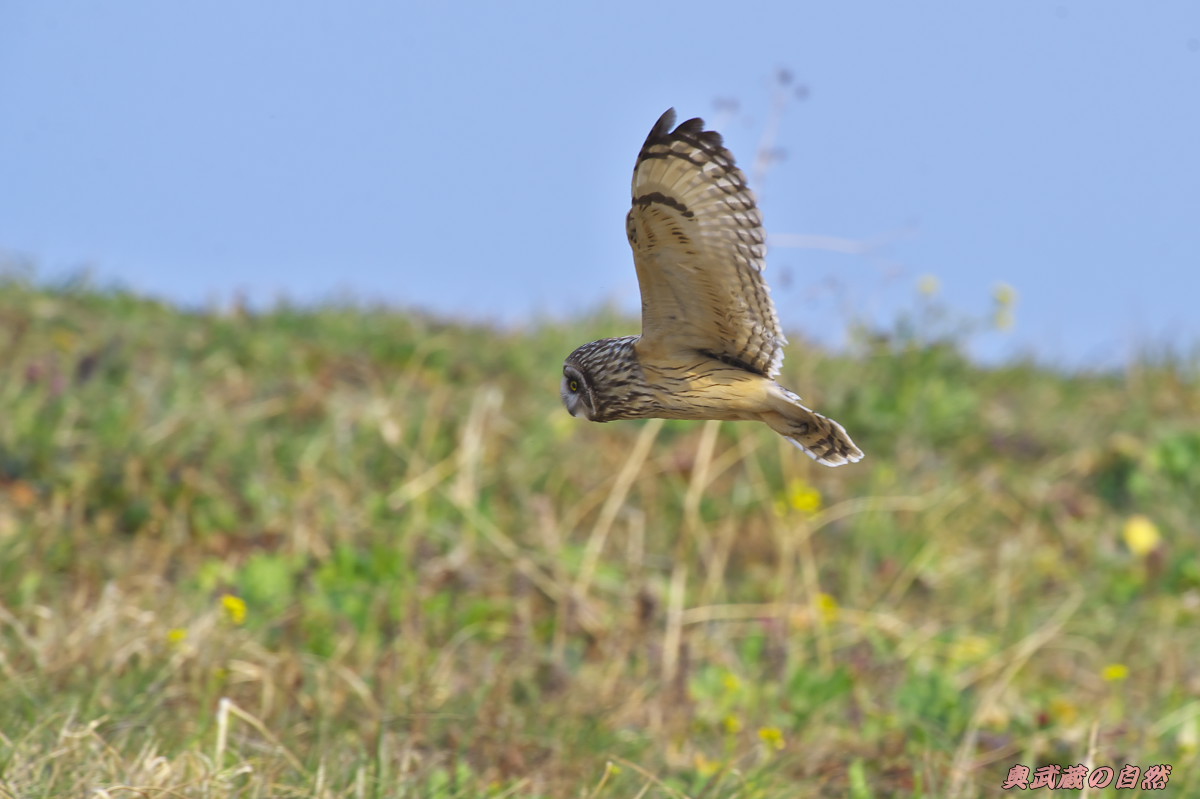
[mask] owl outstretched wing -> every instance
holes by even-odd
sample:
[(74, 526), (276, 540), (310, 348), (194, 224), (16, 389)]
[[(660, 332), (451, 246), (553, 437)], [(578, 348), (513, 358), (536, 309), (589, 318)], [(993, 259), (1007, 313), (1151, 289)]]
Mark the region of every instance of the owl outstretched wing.
[(762, 274), (765, 264), (765, 237), (760, 213), (744, 176), (718, 133), (704, 130), (703, 119), (693, 118), (672, 129), (676, 113), (670, 108), (655, 124), (638, 155), (632, 182), (632, 207), (627, 218), (627, 232), (634, 255), (642, 299), (642, 337), (636, 348), (643, 357), (668, 357), (683, 352), (699, 352), (771, 378), (778, 375), (786, 342)]

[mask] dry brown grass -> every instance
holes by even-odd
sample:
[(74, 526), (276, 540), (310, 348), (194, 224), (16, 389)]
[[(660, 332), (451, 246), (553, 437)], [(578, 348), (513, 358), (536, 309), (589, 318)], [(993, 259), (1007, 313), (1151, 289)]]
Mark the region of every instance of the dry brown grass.
[[(186, 314), (121, 294), (11, 284), (0, 307), (0, 765), (0, 793), (21, 796), (937, 797), (995, 795), (1013, 763), (1175, 764), (1169, 789), (1186, 796), (1200, 785), (1193, 768), (1200, 720), (1200, 554), (1197, 543), (1200, 405), (1194, 364), (1145, 362), (1120, 375), (1066, 375), (1025, 365), (980, 370), (935, 340), (880, 338), (843, 358), (796, 346), (787, 379), (845, 423), (869, 454), (859, 467), (817, 468), (763, 427), (712, 423), (583, 424), (561, 412), (555, 389), (562, 354), (615, 322), (601, 317), (580, 328), (500, 332), (367, 309), (279, 310), (265, 315)], [(1162, 542), (1134, 552), (1121, 535), (1128, 518), (1149, 516)]]

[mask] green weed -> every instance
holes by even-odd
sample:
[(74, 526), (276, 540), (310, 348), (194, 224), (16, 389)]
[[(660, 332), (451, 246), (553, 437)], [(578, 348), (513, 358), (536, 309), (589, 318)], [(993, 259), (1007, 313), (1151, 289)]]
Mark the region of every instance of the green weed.
[[(502, 330), (371, 307), (281, 307), (263, 313), (190, 311), (76, 282), (49, 288), (11, 277), (0, 289), (0, 792), (14, 796), (625, 797), (946, 797), (996, 794), (1014, 763), (1174, 764), (1169, 788), (1195, 794), (1200, 648), (1200, 452), (1197, 362), (1149, 357), (1120, 373), (1065, 373), (1024, 361), (983, 369), (961, 354), (973, 328), (928, 305), (890, 331), (860, 331), (851, 355), (792, 346), (784, 381), (844, 423), (869, 455), (862, 464), (832, 471), (815, 466), (762, 425), (704, 423), (580, 423), (558, 406), (559, 363), (577, 343), (637, 326), (608, 311), (581, 323)], [(1000, 293), (988, 329), (1011, 324), (1011, 296)]]

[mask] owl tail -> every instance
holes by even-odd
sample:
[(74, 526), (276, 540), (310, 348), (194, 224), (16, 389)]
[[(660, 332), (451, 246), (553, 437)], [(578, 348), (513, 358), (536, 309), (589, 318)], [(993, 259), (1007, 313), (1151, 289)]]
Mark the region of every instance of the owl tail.
[(817, 462), (827, 466), (838, 466), (858, 461), (863, 458), (863, 453), (854, 443), (840, 424), (804, 406), (798, 396), (777, 385), (768, 394), (768, 410), (761, 418), (774, 430), (794, 444)]

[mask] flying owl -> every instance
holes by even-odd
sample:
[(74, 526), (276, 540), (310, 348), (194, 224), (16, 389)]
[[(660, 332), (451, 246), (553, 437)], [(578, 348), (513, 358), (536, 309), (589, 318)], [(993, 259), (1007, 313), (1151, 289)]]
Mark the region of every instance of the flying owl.
[(785, 341), (763, 275), (766, 248), (761, 216), (743, 174), (717, 132), (704, 130), (704, 120), (695, 117), (672, 129), (676, 116), (671, 108), (656, 123), (638, 154), (632, 181), (632, 206), (626, 221), (642, 298), (642, 335), (597, 340), (577, 348), (564, 362), (561, 395), (570, 414), (597, 422), (641, 418), (763, 421), (822, 465), (835, 466), (858, 461), (864, 456), (839, 423), (805, 407), (798, 396), (774, 381), (782, 364)]

